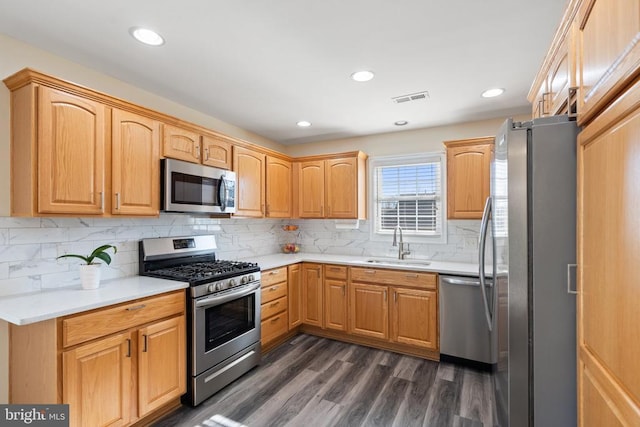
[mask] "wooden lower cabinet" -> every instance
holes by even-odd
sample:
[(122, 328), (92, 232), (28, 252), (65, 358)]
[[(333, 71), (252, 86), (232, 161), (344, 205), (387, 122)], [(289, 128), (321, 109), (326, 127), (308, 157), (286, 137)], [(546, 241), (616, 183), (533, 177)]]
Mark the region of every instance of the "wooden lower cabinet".
[[(180, 396), (186, 392), (185, 292), (181, 290), (155, 297), (151, 297), (83, 313), (22, 326), (10, 325), (10, 403), (35, 404), (69, 403), (70, 427), (97, 426), (125, 426), (142, 421), (145, 416), (179, 403)], [(121, 323), (127, 326), (121, 331), (114, 331), (113, 314), (116, 310), (121, 312)], [(79, 337), (73, 340), (64, 339), (68, 337)], [(92, 334), (85, 333), (90, 326)], [(73, 322), (78, 318), (84, 321)]]
[(323, 327), (323, 283), (322, 264), (308, 263), (302, 263), (302, 323), (308, 325)]
[(63, 403), (68, 403), (70, 410), (70, 426), (100, 426), (113, 425), (124, 426), (130, 423), (131, 380), (132, 362), (131, 333), (127, 332), (79, 346), (71, 350), (63, 352)]
[(437, 291), (392, 287), (391, 292), (393, 296), (390, 304), (391, 308), (391, 339), (395, 342), (432, 349), (438, 349), (437, 300)]
[(583, 129), (578, 138), (578, 203), (580, 214), (578, 218), (578, 303), (577, 307), (578, 345), (578, 425), (583, 426), (640, 426), (640, 370), (637, 365), (640, 355), (640, 336), (638, 332), (640, 321), (638, 277), (640, 273), (640, 224), (637, 211), (640, 201), (639, 169), (640, 161), (640, 80)]
[(324, 318), (324, 324), (325, 328), (346, 331), (347, 329), (347, 285), (346, 281), (326, 278), (324, 282), (325, 299), (324, 302), (325, 309)]
[(352, 334), (387, 340), (389, 337), (388, 306), (388, 287), (370, 284), (352, 283), (350, 287), (350, 307), (349, 332)]
[(296, 264), (288, 266), (288, 319), (289, 323), (288, 327), (289, 331), (297, 327), (302, 324), (302, 316), (301, 311), (302, 311), (301, 266), (300, 264)]
[(288, 313), (288, 267), (279, 268), (263, 271), (261, 275), (262, 279), (261, 300), (261, 345), (263, 349), (267, 349), (274, 344), (278, 344), (278, 340), (287, 335), (289, 330)]

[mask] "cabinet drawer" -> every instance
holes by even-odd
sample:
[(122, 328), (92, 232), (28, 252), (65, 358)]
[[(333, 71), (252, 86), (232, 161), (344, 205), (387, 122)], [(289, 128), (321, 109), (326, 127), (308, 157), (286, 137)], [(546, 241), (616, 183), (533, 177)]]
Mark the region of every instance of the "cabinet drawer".
[(287, 277), (287, 267), (283, 267), (264, 271), (261, 275), (261, 281), (262, 287), (266, 287), (281, 282), (286, 281)]
[(285, 296), (286, 296), (287, 292), (287, 283), (279, 283), (266, 287), (262, 286), (261, 295), (261, 303), (263, 304)]
[(325, 265), (325, 277), (327, 278), (342, 279), (346, 280), (347, 278), (347, 267), (345, 266), (329, 265)]
[(363, 282), (369, 282), (379, 284), (384, 284), (410, 286), (427, 289), (436, 289), (437, 277), (436, 273), (429, 273), (410, 271), (390, 270), (384, 269), (362, 268), (351, 268), (351, 280), (354, 282), (358, 281)]
[(261, 343), (263, 346), (288, 332), (288, 321), (287, 312), (285, 311), (274, 316), (268, 319), (261, 322)]
[(159, 319), (184, 312), (185, 306), (185, 291), (178, 291), (173, 293), (134, 301), (109, 308), (101, 309), (88, 313), (62, 319), (62, 331), (63, 347), (67, 347), (91, 340), (96, 338), (118, 332)]
[(267, 319), (270, 317), (287, 309), (288, 304), (288, 300), (287, 296), (285, 296), (266, 303), (261, 304), (261, 319)]

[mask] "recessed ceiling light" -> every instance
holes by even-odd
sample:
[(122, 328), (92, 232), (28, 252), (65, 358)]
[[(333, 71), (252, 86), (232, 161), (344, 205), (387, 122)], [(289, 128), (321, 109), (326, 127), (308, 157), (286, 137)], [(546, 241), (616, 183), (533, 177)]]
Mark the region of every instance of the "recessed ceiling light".
[(304, 121), (299, 121), (297, 122), (297, 126), (302, 127), (309, 127), (311, 126), (311, 122), (302, 120)]
[(132, 27), (129, 31), (134, 38), (142, 43), (152, 46), (159, 46), (165, 43), (164, 38), (154, 31), (149, 29), (138, 27)]
[(496, 97), (502, 95), (505, 91), (505, 89), (501, 88), (494, 88), (486, 90), (480, 95), (485, 98), (489, 98)]
[(399, 126), (404, 126), (408, 124), (408, 121), (405, 120), (402, 120), (394, 122), (394, 125)]
[(374, 78), (374, 73), (370, 71), (364, 70), (360, 71), (358, 71), (351, 74), (351, 78), (355, 81), (360, 82), (365, 82), (369, 81)]

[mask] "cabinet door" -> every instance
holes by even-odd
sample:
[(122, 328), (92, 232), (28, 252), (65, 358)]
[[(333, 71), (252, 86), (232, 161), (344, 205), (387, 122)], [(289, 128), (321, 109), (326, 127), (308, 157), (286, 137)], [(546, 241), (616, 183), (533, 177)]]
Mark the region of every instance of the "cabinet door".
[(347, 285), (346, 281), (333, 279), (325, 279), (324, 283), (325, 295), (325, 312), (324, 314), (325, 328), (330, 329), (345, 331), (347, 330), (347, 300), (346, 289)]
[(274, 218), (291, 218), (291, 203), (292, 166), (291, 162), (274, 157), (268, 156), (266, 158), (266, 216)]
[(390, 289), (392, 293), (391, 312), (391, 332), (392, 340), (399, 343), (436, 350), (438, 349), (437, 306), (437, 293), (434, 291), (429, 291), (394, 287)]
[(221, 137), (206, 136), (202, 136), (202, 164), (229, 170), (232, 168), (232, 142)]
[(327, 209), (326, 216), (330, 218), (340, 218), (353, 219), (358, 218), (358, 196), (357, 173), (357, 159), (355, 158), (336, 159), (326, 160), (325, 169), (325, 180), (326, 202)]
[(39, 90), (37, 134), (38, 138), (38, 213), (97, 215), (104, 213), (106, 146), (106, 110), (103, 104), (41, 86)]
[(303, 162), (299, 164), (299, 216), (302, 218), (323, 218), (325, 215), (324, 208), (324, 184), (325, 164), (323, 160), (315, 161)]
[(123, 426), (128, 424), (130, 420), (131, 383), (131, 337), (129, 333), (115, 335), (63, 352), (63, 403), (69, 404), (70, 410), (70, 426)]
[(300, 264), (296, 264), (288, 267), (288, 304), (289, 330), (291, 330), (302, 323), (302, 301), (301, 278), (301, 271)]
[(237, 199), (236, 216), (257, 217), (263, 217), (264, 201), (265, 154), (261, 153), (241, 147), (234, 147), (233, 162), (233, 169), (237, 175)]
[(159, 182), (160, 123), (155, 120), (143, 117), (132, 113), (114, 109), (112, 119), (112, 190), (114, 197), (112, 204), (112, 214), (121, 215), (159, 215)]
[(476, 143), (456, 145), (451, 142), (447, 143), (447, 191), (448, 219), (481, 219), (486, 199), (490, 194), (490, 172), (491, 152), (493, 145), (493, 138), (484, 138)]
[(322, 266), (318, 264), (303, 263), (302, 270), (302, 278), (303, 282), (302, 295), (302, 323), (319, 327), (323, 327), (323, 307)]
[(138, 330), (138, 392), (139, 416), (143, 416), (149, 412), (162, 406), (172, 400), (180, 396), (186, 392), (186, 353), (185, 316), (180, 316), (163, 321), (158, 322)]
[(382, 339), (389, 339), (388, 305), (387, 298), (388, 288), (385, 286), (372, 285), (352, 282), (350, 288), (350, 295), (349, 332), (353, 334)]
[(578, 106), (578, 123), (582, 124), (589, 120), (637, 75), (637, 70), (640, 65), (640, 43), (638, 43), (638, 34), (640, 30), (640, 3), (636, 0), (586, 0), (579, 7), (577, 28), (580, 53), (578, 64), (578, 83), (579, 87)]
[(578, 218), (578, 358), (578, 423), (583, 426), (640, 425), (640, 370), (637, 365), (640, 355), (640, 341), (638, 331), (640, 320), (638, 278), (640, 274), (640, 241), (638, 209), (640, 202), (639, 168), (640, 162), (640, 83), (636, 83), (627, 93), (622, 96), (578, 135), (578, 204), (580, 211)]
[(575, 62), (572, 57), (573, 49), (570, 49), (571, 33), (571, 29), (556, 53), (548, 76), (549, 92), (548, 97), (549, 107), (549, 111), (551, 115), (569, 113), (570, 91), (570, 87), (575, 86)]
[(194, 163), (201, 163), (200, 155), (201, 151), (200, 140), (200, 136), (198, 133), (167, 124), (163, 125), (163, 156)]

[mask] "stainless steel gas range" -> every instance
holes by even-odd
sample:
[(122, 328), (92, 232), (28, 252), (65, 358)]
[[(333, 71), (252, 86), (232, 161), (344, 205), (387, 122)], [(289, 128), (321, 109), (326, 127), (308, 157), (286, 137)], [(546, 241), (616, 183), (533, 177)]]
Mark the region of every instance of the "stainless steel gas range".
[(260, 267), (254, 263), (217, 260), (215, 256), (216, 243), (213, 234), (186, 237), (143, 239), (140, 243), (140, 274), (149, 276), (189, 282), (187, 308), (188, 389), (187, 400), (192, 405), (197, 405), (242, 375), (260, 362)]

